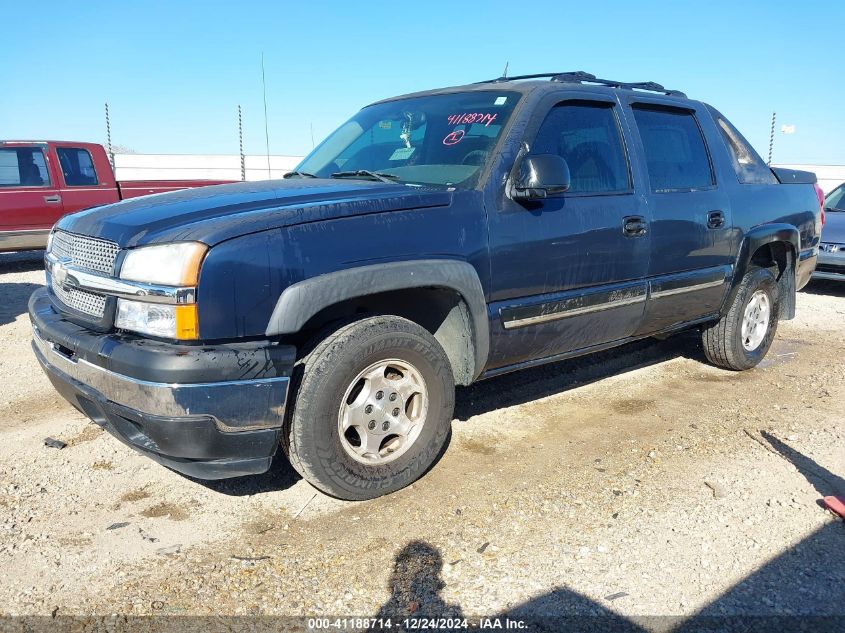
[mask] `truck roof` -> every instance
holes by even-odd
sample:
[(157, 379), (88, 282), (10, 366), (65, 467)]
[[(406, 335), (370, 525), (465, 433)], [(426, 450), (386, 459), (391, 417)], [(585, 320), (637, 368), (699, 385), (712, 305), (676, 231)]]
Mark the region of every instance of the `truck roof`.
[(533, 92), (537, 90), (550, 92), (565, 88), (576, 88), (605, 94), (621, 90), (651, 92), (676, 99), (680, 102), (688, 101), (686, 94), (677, 90), (668, 89), (653, 81), (635, 82), (623, 82), (598, 78), (594, 75), (583, 71), (572, 71), (555, 73), (541, 73), (508, 77), (501, 77), (470, 84), (427, 90), (384, 99), (373, 103), (383, 103), (403, 99), (456, 92), (490, 90), (498, 87), (525, 93)]
[(32, 139), (0, 139), (0, 145), (4, 145), (8, 144), (15, 145), (29, 144), (34, 145), (47, 145), (51, 144), (62, 145), (87, 146), (101, 146), (100, 144), (92, 142), (58, 140), (50, 140), (40, 139), (36, 140)]

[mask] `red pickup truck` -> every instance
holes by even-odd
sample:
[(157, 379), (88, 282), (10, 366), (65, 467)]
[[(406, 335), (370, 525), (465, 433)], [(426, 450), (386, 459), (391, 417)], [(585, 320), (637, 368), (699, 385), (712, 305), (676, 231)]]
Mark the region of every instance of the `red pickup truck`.
[(118, 182), (104, 148), (99, 144), (56, 141), (0, 141), (0, 252), (45, 248), (51, 227), (61, 216), (88, 208), (108, 204), (124, 199), (156, 193), (230, 182), (205, 180), (132, 181)]

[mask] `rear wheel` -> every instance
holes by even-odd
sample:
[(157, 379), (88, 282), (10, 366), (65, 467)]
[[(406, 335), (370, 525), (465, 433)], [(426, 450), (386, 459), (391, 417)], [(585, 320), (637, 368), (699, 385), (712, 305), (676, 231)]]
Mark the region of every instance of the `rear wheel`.
[(439, 344), (426, 330), (406, 319), (386, 316), (363, 319), (343, 326), (322, 340), (300, 363), (301, 381), (286, 425), (283, 446), (294, 468), (314, 486), (332, 496), (352, 500), (369, 499), (397, 490), (415, 481), (434, 463), (444, 446), (449, 434), (454, 403), (454, 384), (448, 359)]
[(742, 370), (756, 366), (765, 356), (769, 349), (776, 333), (779, 312), (777, 283), (771, 271), (763, 268), (754, 268), (746, 273), (739, 285), (728, 311), (720, 320), (704, 328), (702, 338), (705, 355), (710, 362), (725, 369)]

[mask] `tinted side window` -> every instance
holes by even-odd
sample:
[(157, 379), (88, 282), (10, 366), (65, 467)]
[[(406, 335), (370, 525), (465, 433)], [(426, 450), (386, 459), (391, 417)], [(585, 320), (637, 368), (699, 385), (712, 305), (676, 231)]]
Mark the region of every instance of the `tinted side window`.
[(834, 209), (840, 211), (845, 211), (845, 185), (841, 185), (835, 189), (826, 197), (824, 205), (826, 209)]
[(777, 179), (759, 155), (735, 127), (720, 113), (714, 108), (707, 106), (717, 124), (725, 144), (728, 150), (739, 181), (744, 184), (777, 184)]
[(540, 127), (531, 152), (541, 154), (557, 154), (563, 157), (569, 166), (571, 177), (570, 193), (597, 193), (626, 191), (630, 189), (628, 164), (617, 121), (612, 104), (570, 102), (553, 107)]
[(633, 111), (644, 147), (651, 187), (654, 192), (682, 191), (706, 188), (715, 184), (708, 154), (702, 134), (693, 113), (682, 110), (634, 106)]
[(66, 186), (83, 186), (98, 185), (98, 180), (91, 156), (87, 150), (79, 148), (57, 148), (57, 153), (62, 170)]
[(44, 158), (44, 153), (39, 149), (28, 147), (16, 147), (18, 148), (0, 149), (0, 187), (46, 187), (50, 185), (50, 174), (47, 170), (47, 164)]

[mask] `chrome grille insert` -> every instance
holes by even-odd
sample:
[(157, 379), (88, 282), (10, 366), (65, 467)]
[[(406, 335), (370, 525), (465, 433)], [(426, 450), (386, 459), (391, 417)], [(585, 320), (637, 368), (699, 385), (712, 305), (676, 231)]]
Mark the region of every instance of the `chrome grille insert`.
[[(68, 265), (110, 276), (114, 274), (115, 262), (119, 249), (116, 243), (109, 241), (57, 230), (53, 235), (50, 250), (51, 254)], [(54, 294), (59, 301), (68, 307), (88, 315), (100, 318), (104, 317), (106, 299), (103, 295), (75, 288), (65, 288), (52, 277), (50, 285)]]
[(51, 288), (58, 299), (67, 306), (85, 314), (100, 318), (104, 315), (106, 298), (105, 296), (73, 288), (64, 289), (60, 284), (55, 283), (51, 283)]
[(114, 273), (114, 267), (119, 248), (116, 243), (109, 241), (75, 234), (63, 231), (56, 231), (53, 236), (50, 252), (60, 259), (80, 268), (86, 269), (111, 275)]

